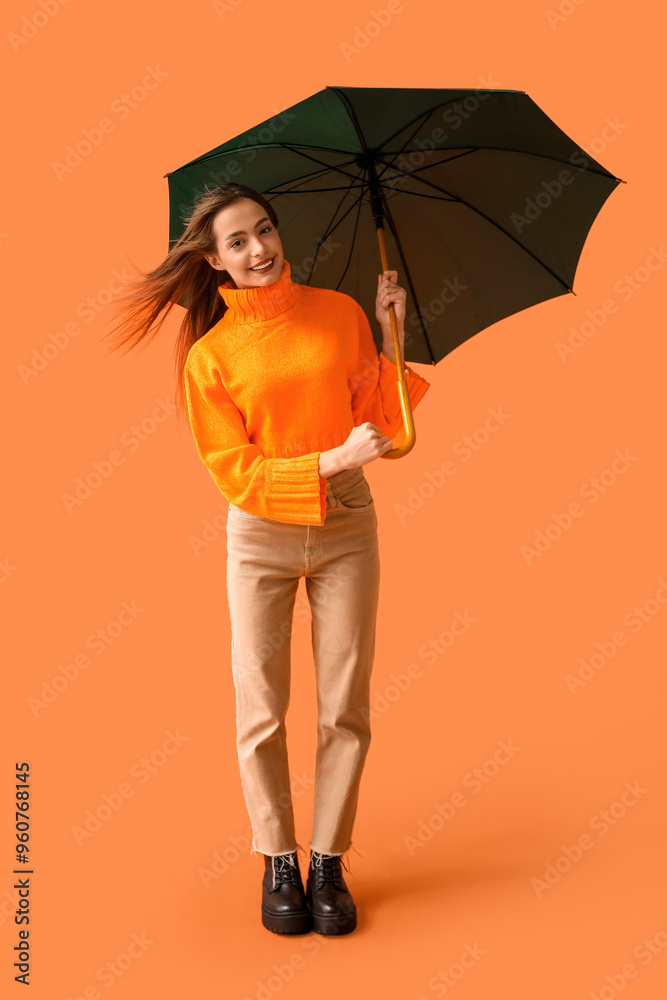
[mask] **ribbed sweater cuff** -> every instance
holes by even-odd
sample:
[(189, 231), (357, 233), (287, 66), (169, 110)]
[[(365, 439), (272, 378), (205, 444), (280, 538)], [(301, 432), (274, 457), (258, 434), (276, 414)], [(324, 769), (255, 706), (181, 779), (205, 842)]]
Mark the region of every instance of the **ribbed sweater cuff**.
[(326, 507), (326, 479), (319, 474), (319, 460), (320, 452), (314, 452), (306, 455), (283, 459), (276, 458), (271, 461), (268, 486), (274, 516), (289, 522), (320, 525), (324, 523)]
[[(382, 353), (378, 356), (380, 360), (380, 370), (379, 383), (383, 401), (383, 409), (388, 419), (402, 418), (402, 412), (397, 385), (398, 379), (398, 367)], [(430, 387), (430, 383), (404, 363), (407, 373), (405, 377), (408, 388), (411, 406), (413, 410)]]

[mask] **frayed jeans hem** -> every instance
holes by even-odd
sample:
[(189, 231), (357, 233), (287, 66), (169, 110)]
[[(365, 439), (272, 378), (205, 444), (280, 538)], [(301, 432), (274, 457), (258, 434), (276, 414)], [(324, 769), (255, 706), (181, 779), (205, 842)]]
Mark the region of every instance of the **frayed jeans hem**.
[(305, 852), (305, 850), (301, 844), (298, 844), (293, 848), (289, 850), (274, 853), (260, 850), (253, 843), (250, 853), (251, 855), (260, 854), (271, 857), (279, 857), (288, 854), (298, 853), (299, 851)]

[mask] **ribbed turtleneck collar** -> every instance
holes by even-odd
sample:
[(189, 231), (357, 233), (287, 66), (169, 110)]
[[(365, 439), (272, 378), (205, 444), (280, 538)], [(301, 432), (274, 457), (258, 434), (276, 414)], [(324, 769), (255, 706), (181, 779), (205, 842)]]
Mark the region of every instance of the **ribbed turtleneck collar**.
[(269, 284), (247, 288), (235, 288), (230, 279), (218, 286), (218, 290), (227, 306), (226, 316), (233, 322), (244, 323), (255, 322), (270, 319), (283, 312), (296, 302), (302, 287), (291, 280), (290, 263), (284, 258), (281, 272), (277, 279)]

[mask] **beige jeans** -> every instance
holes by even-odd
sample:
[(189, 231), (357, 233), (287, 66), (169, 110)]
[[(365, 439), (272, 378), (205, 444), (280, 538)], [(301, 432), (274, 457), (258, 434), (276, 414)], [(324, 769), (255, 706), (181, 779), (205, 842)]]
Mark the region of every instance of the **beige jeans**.
[(338, 473), (327, 480), (325, 520), (323, 526), (291, 524), (252, 515), (230, 504), (227, 525), (227, 588), (232, 634), (232, 668), (236, 694), (237, 749), (243, 791), (253, 831), (252, 853), (275, 855), (297, 851), (290, 783), (285, 718), (290, 698), (290, 641), (295, 600), (300, 577), (304, 576), (312, 619), (312, 643), (317, 687), (318, 727), (311, 850), (340, 856), (350, 848), (360, 782), (370, 740), (370, 680), (374, 656), (380, 570), (375, 505), (361, 466)]

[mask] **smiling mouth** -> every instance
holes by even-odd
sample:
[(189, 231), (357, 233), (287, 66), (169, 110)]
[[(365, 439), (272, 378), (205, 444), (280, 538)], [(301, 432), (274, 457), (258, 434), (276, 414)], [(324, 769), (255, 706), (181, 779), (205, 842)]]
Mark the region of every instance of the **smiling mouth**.
[(258, 272), (269, 270), (273, 264), (275, 258), (272, 258), (268, 261), (263, 264), (254, 266), (249, 269)]

